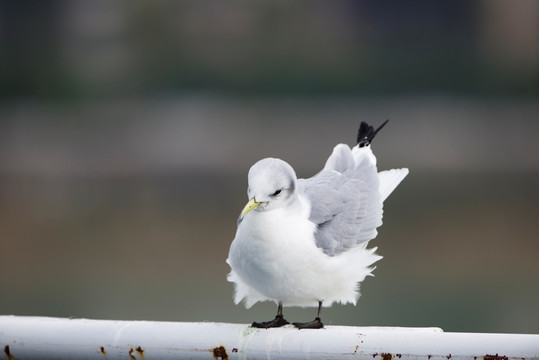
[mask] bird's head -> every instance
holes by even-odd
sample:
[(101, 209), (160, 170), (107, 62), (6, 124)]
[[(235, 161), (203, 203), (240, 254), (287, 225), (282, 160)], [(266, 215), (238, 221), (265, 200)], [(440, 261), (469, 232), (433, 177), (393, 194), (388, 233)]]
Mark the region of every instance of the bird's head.
[(274, 158), (267, 158), (259, 161), (250, 168), (248, 176), (248, 189), (247, 193), (250, 200), (241, 213), (241, 219), (248, 213), (253, 210), (264, 211), (280, 208), (289, 204), (294, 199), (297, 185), (297, 178), (293, 169), (289, 164), (282, 160)]

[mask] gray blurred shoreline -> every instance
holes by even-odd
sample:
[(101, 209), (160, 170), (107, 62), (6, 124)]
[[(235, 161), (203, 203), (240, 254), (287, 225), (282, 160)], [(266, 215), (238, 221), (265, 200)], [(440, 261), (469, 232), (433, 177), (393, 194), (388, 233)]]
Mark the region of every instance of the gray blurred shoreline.
[(335, 144), (343, 142), (353, 145), (359, 121), (377, 124), (390, 117), (390, 126), (374, 145), (384, 167), (407, 166), (414, 168), (449, 170), (490, 171), (539, 170), (538, 120), (539, 101), (535, 99), (500, 99), (478, 100), (438, 97), (318, 99), (302, 98), (261, 98), (249, 99), (225, 97), (190, 96), (159, 100), (139, 99), (76, 104), (17, 103), (0, 105), (0, 174), (25, 174), (39, 176), (107, 176), (152, 173), (181, 172), (185, 169), (203, 169), (234, 173), (242, 172), (259, 158), (269, 156), (282, 157), (308, 176), (319, 169)]

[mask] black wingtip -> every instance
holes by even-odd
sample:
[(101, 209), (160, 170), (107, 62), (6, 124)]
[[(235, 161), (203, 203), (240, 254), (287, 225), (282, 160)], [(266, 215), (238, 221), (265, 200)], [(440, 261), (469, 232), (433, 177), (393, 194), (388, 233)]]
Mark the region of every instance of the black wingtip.
[(386, 121), (375, 130), (373, 126), (368, 125), (366, 122), (362, 121), (360, 125), (357, 137), (357, 144), (359, 147), (363, 147), (369, 145), (379, 131), (386, 125), (389, 120), (388, 118)]

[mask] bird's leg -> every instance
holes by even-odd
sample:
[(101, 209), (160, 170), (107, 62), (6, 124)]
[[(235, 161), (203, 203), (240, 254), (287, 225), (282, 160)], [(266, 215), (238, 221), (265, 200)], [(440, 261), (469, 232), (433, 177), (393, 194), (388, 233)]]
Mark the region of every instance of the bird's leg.
[(273, 320), (265, 322), (253, 322), (251, 326), (251, 327), (260, 328), (264, 328), (281, 327), (290, 323), (288, 321), (284, 319), (282, 311), (282, 303), (278, 303), (278, 311), (276, 316)]
[(292, 324), (297, 327), (299, 329), (319, 329), (324, 327), (324, 324), (321, 322), (320, 315), (322, 305), (322, 301), (319, 301), (317, 315), (317, 317), (312, 321), (304, 323), (302, 323), (296, 322)]

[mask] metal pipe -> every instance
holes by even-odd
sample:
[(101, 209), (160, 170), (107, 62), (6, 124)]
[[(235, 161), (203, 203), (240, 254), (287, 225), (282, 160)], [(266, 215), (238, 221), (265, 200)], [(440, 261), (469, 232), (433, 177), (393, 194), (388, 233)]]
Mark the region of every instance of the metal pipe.
[(129, 360), (172, 359), (348, 359), (383, 360), (417, 359), (432, 360), (523, 360), (539, 359), (539, 335), (515, 334), (447, 333), (438, 328), (355, 327), (329, 326), (319, 330), (298, 330), (292, 326), (270, 329), (257, 329), (241, 324), (213, 323), (191, 323), (140, 321), (123, 321), (10, 316), (0, 316), (0, 349), (7, 360), (42, 359), (125, 359)]

